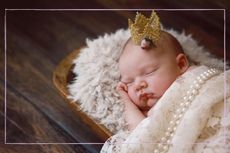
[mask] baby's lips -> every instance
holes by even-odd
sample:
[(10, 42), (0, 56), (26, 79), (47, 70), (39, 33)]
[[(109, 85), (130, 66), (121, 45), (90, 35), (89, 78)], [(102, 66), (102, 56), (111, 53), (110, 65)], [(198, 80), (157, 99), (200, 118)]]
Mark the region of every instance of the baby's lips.
[(146, 100), (150, 98), (154, 98), (153, 94), (151, 93), (144, 93), (140, 95), (139, 98), (139, 99)]

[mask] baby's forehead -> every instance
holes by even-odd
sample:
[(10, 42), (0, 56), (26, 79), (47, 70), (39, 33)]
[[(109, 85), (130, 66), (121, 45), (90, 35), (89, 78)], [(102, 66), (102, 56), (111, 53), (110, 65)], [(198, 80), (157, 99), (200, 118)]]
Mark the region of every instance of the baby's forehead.
[(160, 58), (161, 54), (162, 56), (164, 52), (161, 48), (152, 48), (148, 50), (145, 50), (140, 47), (141, 46), (136, 45), (132, 42), (128, 44), (127, 45), (124, 49), (122, 55), (120, 57), (119, 61), (119, 65), (123, 65), (124, 64), (126, 65), (128, 61), (134, 61), (143, 63), (147, 60), (148, 62), (149, 60), (154, 61)]
[[(148, 51), (160, 51), (162, 53), (177, 53), (175, 54), (182, 52), (183, 54), (183, 50), (182, 47), (176, 38), (169, 33), (164, 31), (162, 31), (160, 39), (156, 42), (154, 44)], [(143, 52), (143, 49), (139, 46), (134, 43), (130, 37), (125, 44), (123, 48), (123, 49), (122, 53), (124, 54), (128, 53), (135, 48), (135, 50), (142, 50)]]

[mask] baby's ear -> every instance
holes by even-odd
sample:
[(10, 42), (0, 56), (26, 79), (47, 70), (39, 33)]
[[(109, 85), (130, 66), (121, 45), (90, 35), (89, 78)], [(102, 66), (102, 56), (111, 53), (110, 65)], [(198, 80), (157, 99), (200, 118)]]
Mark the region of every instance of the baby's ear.
[(187, 58), (185, 54), (181, 53), (177, 55), (176, 59), (178, 68), (179, 68), (180, 72), (180, 74), (182, 74), (186, 71), (189, 66), (189, 63)]

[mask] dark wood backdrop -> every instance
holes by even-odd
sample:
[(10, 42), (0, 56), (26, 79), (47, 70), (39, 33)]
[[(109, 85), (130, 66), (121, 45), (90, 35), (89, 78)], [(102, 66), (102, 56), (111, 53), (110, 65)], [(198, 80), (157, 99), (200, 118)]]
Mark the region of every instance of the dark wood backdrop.
[[(52, 72), (60, 61), (71, 51), (84, 45), (86, 38), (94, 39), (101, 35), (114, 32), (118, 29), (127, 27), (127, 18), (134, 18), (135, 11), (92, 11), (87, 10), (81, 11), (40, 11), (10, 10), (6, 11), (7, 27), (6, 35), (7, 57), (7, 91), (6, 142), (9, 144), (4, 144), (4, 97), (4, 23), (4, 9), (1, 9), (1, 17), (0, 66), (0, 109), (0, 134), (1, 138), (0, 143), (0, 153), (81, 153), (90, 152), (94, 153), (99, 152), (101, 145), (83, 144), (80, 145), (42, 144), (37, 145), (13, 144), (8, 143), (78, 143), (91, 142), (89, 143), (103, 142), (100, 138), (97, 133), (92, 133), (90, 127), (86, 125), (82, 124), (81, 120), (71, 110), (64, 101), (55, 88), (52, 82)], [(158, 11), (161, 21), (166, 27), (175, 29), (179, 31), (183, 30), (188, 34), (190, 33), (215, 56), (224, 58), (224, 10), (196, 11)], [(64, 2), (60, 0), (52, 1), (40, 1), (35, 2), (29, 1), (18, 1), (13, 3), (8, 1), (1, 5), (2, 8), (88, 8), (97, 8), (101, 9), (110, 8), (193, 8), (212, 8), (227, 9), (230, 4), (225, 1), (214, 1), (208, 2), (202, 1), (192, 1), (176, 2), (164, 0), (157, 2), (136, 0), (132, 1), (117, 0), (116, 2), (108, 2), (104, 0), (95, 0), (82, 1), (68, 0)], [(229, 46), (227, 43), (226, 49), (226, 58), (229, 62)], [(228, 44), (229, 30), (227, 29), (226, 34)], [(228, 9), (226, 12), (226, 18), (228, 19), (229, 15)], [(229, 23), (229, 20), (225, 20), (228, 28)], [(143, 12), (145, 14), (149, 16), (150, 12)]]

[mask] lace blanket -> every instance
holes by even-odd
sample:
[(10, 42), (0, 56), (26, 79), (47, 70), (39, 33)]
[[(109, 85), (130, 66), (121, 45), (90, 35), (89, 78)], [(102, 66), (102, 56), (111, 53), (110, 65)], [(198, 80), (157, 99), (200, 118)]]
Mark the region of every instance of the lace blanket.
[(150, 111), (150, 116), (142, 121), (132, 132), (123, 132), (115, 135), (107, 140), (100, 153), (155, 153), (159, 152), (176, 153), (222, 153), (230, 151), (230, 95), (229, 90), (230, 76), (230, 70), (224, 73), (204, 66), (200, 66), (185, 73), (181, 76), (172, 84), (154, 107)]

